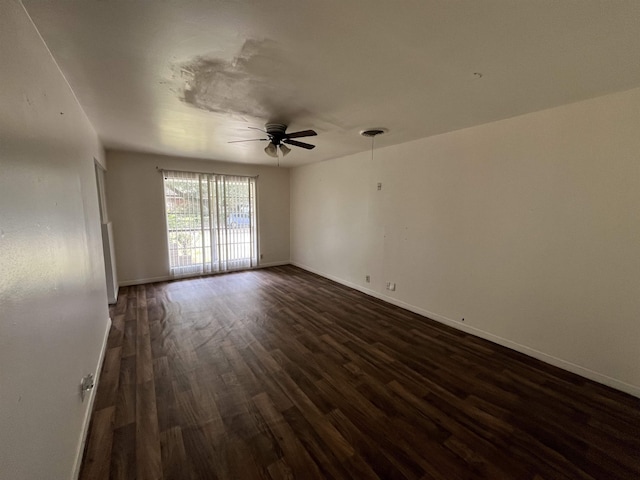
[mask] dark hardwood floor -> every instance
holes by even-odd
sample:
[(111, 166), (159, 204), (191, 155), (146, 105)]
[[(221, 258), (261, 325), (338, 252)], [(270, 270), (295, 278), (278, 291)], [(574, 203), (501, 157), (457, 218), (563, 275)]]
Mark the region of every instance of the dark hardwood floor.
[(447, 327), (299, 269), (288, 266), (179, 281), (121, 288), (118, 303), (112, 310), (113, 324), (96, 398), (82, 470), (81, 479), (317, 479), (636, 479), (640, 478), (640, 400), (491, 343)]

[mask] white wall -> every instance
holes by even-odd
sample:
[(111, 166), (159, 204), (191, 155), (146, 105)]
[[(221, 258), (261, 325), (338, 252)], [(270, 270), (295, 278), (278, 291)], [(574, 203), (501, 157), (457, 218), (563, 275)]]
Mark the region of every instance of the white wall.
[(107, 156), (109, 167), (106, 178), (109, 215), (113, 225), (118, 276), (120, 285), (126, 285), (168, 279), (169, 271), (162, 176), (155, 168), (243, 175), (258, 175), (258, 202), (259, 246), (263, 257), (260, 263), (264, 266), (289, 263), (289, 169), (183, 158), (121, 151), (108, 151)]
[(0, 359), (0, 478), (13, 480), (62, 479), (72, 478), (88, 413), (89, 401), (80, 402), (79, 387), (80, 378), (90, 372), (96, 373), (104, 338), (109, 324), (94, 164), (94, 158), (104, 163), (99, 140), (18, 0), (0, 1)]
[[(506, 345), (640, 397), (640, 151), (640, 89), (628, 91), (374, 151), (374, 162), (364, 153), (291, 170), (291, 258), (294, 263), (449, 324)], [(387, 280), (398, 284), (395, 293), (385, 290)], [(373, 276), (371, 285), (364, 282), (366, 274)], [(376, 182), (383, 182), (383, 191), (376, 191)]]

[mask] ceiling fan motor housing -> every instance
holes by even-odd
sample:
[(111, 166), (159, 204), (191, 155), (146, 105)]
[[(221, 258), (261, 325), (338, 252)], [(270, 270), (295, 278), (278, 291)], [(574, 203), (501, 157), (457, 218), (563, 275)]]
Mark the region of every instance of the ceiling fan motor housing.
[(287, 125), (276, 123), (268, 123), (265, 125), (265, 129), (268, 135), (271, 140), (275, 145), (279, 145), (281, 141), (285, 138), (286, 134)]

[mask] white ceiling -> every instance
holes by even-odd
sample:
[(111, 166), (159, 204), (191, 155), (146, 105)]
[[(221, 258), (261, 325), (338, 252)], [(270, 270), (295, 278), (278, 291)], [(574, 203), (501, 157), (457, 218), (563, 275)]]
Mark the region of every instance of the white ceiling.
[(357, 134), (362, 128), (387, 127), (390, 133), (375, 139), (377, 146), (389, 145), (501, 119), (640, 85), (640, 0), (322, 0), (98, 1), (22, 0), (106, 147), (248, 163), (274, 164), (276, 160), (263, 154), (264, 142), (226, 143), (233, 140), (259, 138), (248, 126), (261, 127), (270, 120), (289, 124), (289, 131), (314, 128), (319, 135), (305, 140), (318, 146), (310, 152), (296, 147), (282, 164), (291, 166), (332, 158), (369, 149), (372, 141)]

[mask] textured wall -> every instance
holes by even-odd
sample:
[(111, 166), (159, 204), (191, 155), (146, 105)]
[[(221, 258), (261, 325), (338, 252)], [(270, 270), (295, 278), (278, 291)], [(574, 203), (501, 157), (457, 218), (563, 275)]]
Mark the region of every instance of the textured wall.
[[(377, 150), (372, 162), (365, 153), (293, 169), (291, 174), (292, 230), (291, 261), (419, 312), (640, 396), (640, 213), (640, 88), (578, 103)], [(385, 289), (386, 281), (398, 284), (395, 293)], [(384, 183), (381, 192), (376, 190), (377, 181)], [(371, 275), (371, 284), (365, 283), (365, 275)]]
[(1, 1), (0, 6), (0, 209), (0, 478), (14, 480), (67, 479), (72, 478), (90, 402), (80, 402), (79, 387), (80, 378), (91, 371), (95, 374), (106, 330), (109, 325), (94, 164), (94, 159), (103, 162), (102, 150), (96, 135), (31, 22), (18, 1)]

